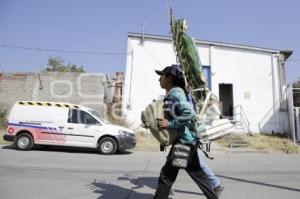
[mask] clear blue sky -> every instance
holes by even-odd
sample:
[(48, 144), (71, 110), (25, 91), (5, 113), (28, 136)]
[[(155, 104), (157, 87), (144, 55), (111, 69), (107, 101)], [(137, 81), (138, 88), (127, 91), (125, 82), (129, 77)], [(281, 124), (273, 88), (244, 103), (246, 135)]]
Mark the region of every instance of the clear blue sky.
[[(169, 35), (169, 25), (167, 7), (169, 0), (43, 0), (0, 0), (0, 69), (5, 72), (20, 71), (28, 71), (37, 72), (41, 68), (45, 68), (49, 57), (61, 57), (68, 63), (70, 62), (77, 65), (83, 65), (87, 72), (98, 72), (112, 74), (117, 71), (125, 71), (126, 59), (125, 54), (118, 55), (96, 54), (76, 54), (57, 52), (50, 52), (4, 47), (4, 45), (58, 50), (75, 51), (126, 53), (127, 44), (127, 32), (141, 32), (141, 23), (146, 22), (145, 33), (163, 35)], [(300, 0), (189, 0), (171, 0), (175, 15), (179, 18), (186, 18), (189, 25), (189, 34), (198, 39), (250, 45), (283, 50), (293, 50), (294, 52), (286, 66), (287, 82), (298, 80), (300, 76)]]

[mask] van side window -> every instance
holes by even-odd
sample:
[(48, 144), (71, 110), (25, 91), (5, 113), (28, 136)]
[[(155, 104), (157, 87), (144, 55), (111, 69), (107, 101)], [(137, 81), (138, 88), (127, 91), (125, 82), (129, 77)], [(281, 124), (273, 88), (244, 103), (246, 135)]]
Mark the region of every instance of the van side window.
[(72, 123), (85, 124), (99, 124), (99, 123), (94, 117), (87, 113), (81, 110), (75, 109), (69, 109), (68, 123)]
[(87, 113), (83, 111), (80, 111), (81, 120), (80, 122), (84, 124), (96, 124), (98, 123), (96, 119), (94, 117)]
[(68, 119), (68, 123), (78, 123), (79, 113), (77, 109), (69, 109)]

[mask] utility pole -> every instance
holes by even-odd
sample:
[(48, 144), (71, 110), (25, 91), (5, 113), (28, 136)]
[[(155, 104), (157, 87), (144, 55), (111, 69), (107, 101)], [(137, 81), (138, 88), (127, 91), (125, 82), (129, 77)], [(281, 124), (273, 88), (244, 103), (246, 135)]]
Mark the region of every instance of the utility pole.
[(146, 24), (145, 20), (142, 24), (142, 37), (140, 41), (140, 43), (143, 47), (144, 41), (144, 33)]
[(4, 72), (3, 68), (3, 64), (4, 63), (0, 62), (0, 66), (1, 72), (2, 74)]

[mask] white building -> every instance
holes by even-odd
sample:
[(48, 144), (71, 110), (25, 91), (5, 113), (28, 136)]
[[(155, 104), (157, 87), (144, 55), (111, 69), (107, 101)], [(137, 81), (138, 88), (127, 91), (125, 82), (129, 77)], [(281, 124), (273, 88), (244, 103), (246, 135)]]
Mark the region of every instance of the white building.
[[(250, 46), (207, 41), (195, 40), (195, 41), (206, 76), (212, 92), (216, 94), (219, 98), (221, 103), (222, 113), (232, 119), (236, 126), (236, 131), (249, 132), (282, 132), (289, 133), (290, 129), (288, 109), (288, 105), (286, 95), (285, 62), (292, 53), (292, 51), (279, 50)], [(172, 43), (171, 37), (152, 35), (143, 35), (135, 33), (128, 33), (127, 63), (126, 68), (124, 94), (123, 100), (124, 106), (123, 110), (129, 120), (137, 126), (141, 123), (140, 120), (141, 111), (154, 99), (158, 99), (164, 92), (159, 85), (159, 76), (153, 71), (156, 69), (162, 69), (166, 66), (176, 63), (176, 58)]]

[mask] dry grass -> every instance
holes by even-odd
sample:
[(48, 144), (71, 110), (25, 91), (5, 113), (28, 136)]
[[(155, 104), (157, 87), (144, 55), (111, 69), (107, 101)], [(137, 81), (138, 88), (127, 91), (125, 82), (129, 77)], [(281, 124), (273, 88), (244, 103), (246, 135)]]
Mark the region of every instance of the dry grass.
[(250, 135), (233, 134), (226, 136), (216, 142), (222, 146), (225, 147), (230, 147), (234, 144), (246, 147), (264, 151), (272, 153), (273, 152), (283, 152), (289, 154), (295, 154), (300, 152), (300, 147), (289, 139), (276, 136), (268, 135), (264, 135), (258, 134)]
[(244, 146), (244, 147), (249, 145), (249, 141), (248, 136), (241, 134), (236, 134), (232, 133), (234, 134), (230, 134), (221, 138), (216, 141), (220, 146), (225, 148), (232, 147), (234, 144)]
[(300, 151), (300, 150), (299, 146), (292, 142), (290, 139), (277, 137), (276, 136), (258, 135), (252, 135), (254, 136), (249, 136), (250, 146), (251, 146), (256, 149), (270, 151), (268, 152), (273, 152), (280, 151), (288, 154), (292, 154), (299, 153)]
[[(234, 142), (237, 146), (264, 151), (272, 153), (277, 152), (281, 152), (289, 154), (296, 154), (300, 152), (300, 147), (294, 143), (289, 139), (276, 136), (256, 134), (252, 135), (236, 134), (231, 134), (216, 141), (221, 147), (227, 148), (231, 147)], [(138, 132), (137, 135), (137, 144), (133, 151), (159, 151), (159, 144), (157, 140), (150, 133), (146, 134)]]
[(135, 151), (159, 151), (160, 146), (158, 141), (151, 135), (153, 134), (145, 134), (137, 133), (137, 143), (135, 148), (132, 149)]

